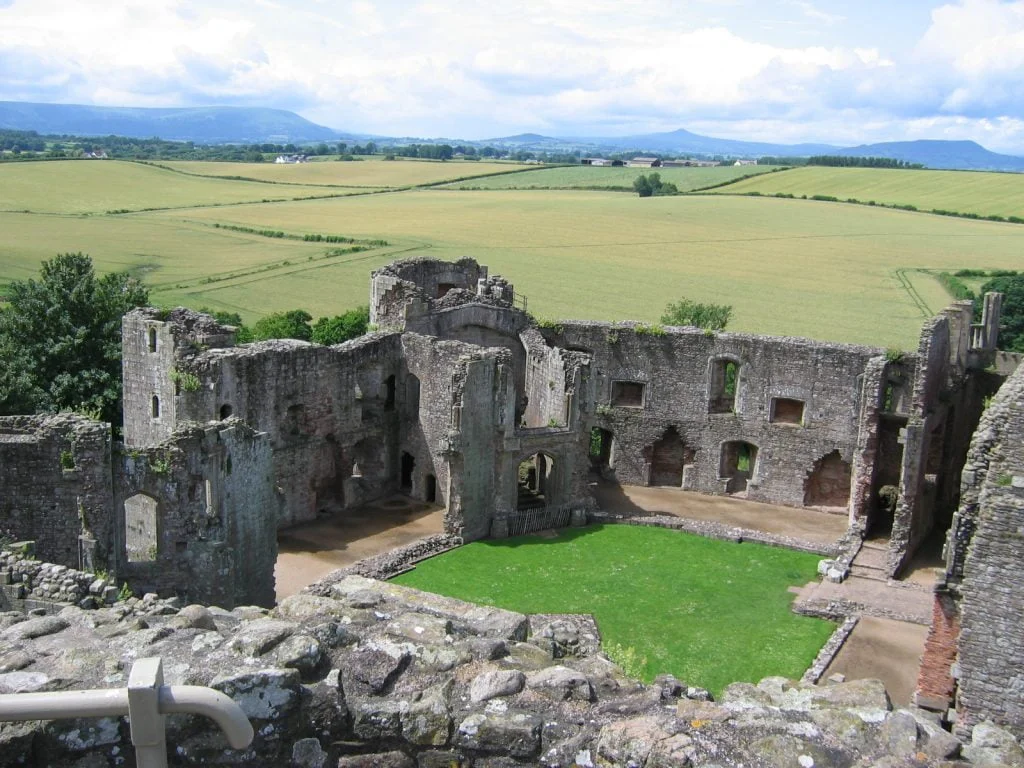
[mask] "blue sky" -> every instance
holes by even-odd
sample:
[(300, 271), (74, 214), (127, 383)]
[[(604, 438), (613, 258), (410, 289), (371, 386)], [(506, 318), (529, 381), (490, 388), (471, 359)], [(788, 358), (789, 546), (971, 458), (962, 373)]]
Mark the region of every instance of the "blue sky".
[(552, 135), (612, 135), (681, 129), (725, 137), (769, 141), (824, 141), (843, 144), (921, 138), (973, 139), (995, 150), (1024, 155), (1024, 0), (957, 0), (953, 2), (792, 0), (533, 0), (492, 5), (466, 0), (348, 0), (201, 0), (0, 0), (0, 99), (131, 106), (256, 105), (292, 109), (314, 121), (343, 130), (399, 135), (483, 138), (530, 131)]

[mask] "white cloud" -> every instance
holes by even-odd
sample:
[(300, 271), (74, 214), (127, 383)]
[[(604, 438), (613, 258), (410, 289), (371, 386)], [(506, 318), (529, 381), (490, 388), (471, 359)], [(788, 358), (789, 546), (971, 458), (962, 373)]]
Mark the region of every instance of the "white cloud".
[(1024, 1), (964, 0), (935, 7), (927, 31), (909, 38), (903, 51), (870, 44), (842, 45), (835, 33), (808, 35), (808, 30), (842, 29), (844, 18), (819, 3), (779, 0), (771, 10), (801, 24), (802, 33), (785, 44), (757, 41), (741, 22), (766, 4), (739, 0), (532, 0), (490, 7), (466, 0), (256, 0), (244, 4), (233, 0), (0, 0), (0, 98), (115, 104), (163, 105), (224, 103), (261, 104), (300, 110), (308, 117), (339, 128), (380, 133), (474, 137), (531, 130), (569, 134), (635, 132), (707, 125), (734, 136), (738, 127), (758, 128), (749, 138), (778, 138), (847, 141), (902, 138), (927, 130), (988, 141), (993, 147), (1024, 152), (1020, 124), (1024, 113)]

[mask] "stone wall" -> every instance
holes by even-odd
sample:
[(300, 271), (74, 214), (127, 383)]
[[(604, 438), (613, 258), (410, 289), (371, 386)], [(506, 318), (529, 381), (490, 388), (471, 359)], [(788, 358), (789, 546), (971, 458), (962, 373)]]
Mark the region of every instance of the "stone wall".
[[(592, 423), (614, 434), (614, 474), (620, 482), (635, 484), (663, 484), (659, 476), (677, 477), (676, 486), (708, 493), (737, 492), (745, 479), (748, 499), (799, 506), (804, 504), (805, 486), (817, 463), (834, 451), (849, 466), (856, 447), (862, 376), (868, 361), (880, 350), (797, 339), (706, 332), (688, 327), (650, 330), (643, 326), (568, 322), (545, 332), (558, 346), (592, 355), (594, 407), (588, 416)], [(659, 441), (681, 441), (682, 472), (652, 474), (652, 466), (659, 463)], [(730, 481), (743, 471), (729, 465), (727, 444), (746, 443), (752, 462), (746, 478)], [(783, 423), (776, 412), (779, 399), (802, 404), (802, 413)], [(726, 394), (724, 367), (735, 366), (735, 396)]]
[(1024, 595), (1018, 585), (1024, 550), (1024, 372), (1019, 369), (1003, 385), (982, 416), (963, 470), (961, 500), (946, 547), (948, 587), (960, 598), (960, 631), (957, 665), (959, 673), (957, 703), (961, 726), (969, 726), (988, 718), (1007, 727), (1019, 736), (1024, 734), (1024, 663), (1019, 652), (1024, 645)]
[(113, 538), (111, 466), (110, 426), (71, 414), (52, 415), (0, 417), (0, 536), (15, 540), (35, 540), (37, 557), (67, 567), (110, 568), (110, 543)]
[(115, 514), (118, 524), (118, 557), (115, 572), (137, 591), (178, 596), (187, 601), (214, 603), (227, 606), (243, 604), (273, 605), (275, 596), (273, 570), (277, 554), (276, 521), (281, 500), (274, 486), (271, 449), (267, 437), (236, 419), (200, 426), (182, 427), (167, 440), (151, 447), (125, 450), (115, 468)]

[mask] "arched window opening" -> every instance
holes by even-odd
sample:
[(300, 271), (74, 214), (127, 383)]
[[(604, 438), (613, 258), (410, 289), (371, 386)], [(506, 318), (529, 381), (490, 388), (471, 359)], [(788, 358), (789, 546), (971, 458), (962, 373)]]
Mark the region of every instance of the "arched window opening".
[(387, 410), (392, 410), (395, 406), (395, 387), (396, 381), (394, 375), (389, 375), (385, 381), (385, 397), (384, 408)]
[(226, 403), (221, 406), (219, 413), (221, 420), (225, 420), (229, 418), (233, 413), (233, 409), (231, 405)]
[(124, 505), (125, 542), (127, 561), (132, 562), (154, 562), (158, 557), (157, 504), (156, 500), (144, 494), (137, 494), (125, 500)]
[(726, 485), (726, 493), (733, 494), (743, 494), (747, 492), (748, 483), (753, 477), (755, 473), (758, 448), (754, 445), (743, 441), (734, 441), (723, 444), (722, 448), (720, 468), (720, 478), (728, 481)]
[(519, 463), (517, 475), (517, 510), (539, 509), (556, 504), (555, 459), (546, 453), (536, 453)]
[(151, 399), (151, 415), (153, 419), (158, 419), (160, 416), (160, 400), (157, 395), (153, 395)]
[(738, 363), (730, 359), (719, 359), (713, 361), (711, 368), (711, 378), (709, 390), (709, 413), (730, 413), (736, 411), (739, 371)]
[(157, 350), (157, 332), (154, 327), (150, 327), (147, 334), (148, 342), (148, 351), (151, 353), (155, 353)]
[(408, 493), (412, 491), (413, 483), (413, 474), (415, 466), (415, 458), (407, 452), (403, 452), (401, 458), (401, 467), (400, 488), (404, 493)]

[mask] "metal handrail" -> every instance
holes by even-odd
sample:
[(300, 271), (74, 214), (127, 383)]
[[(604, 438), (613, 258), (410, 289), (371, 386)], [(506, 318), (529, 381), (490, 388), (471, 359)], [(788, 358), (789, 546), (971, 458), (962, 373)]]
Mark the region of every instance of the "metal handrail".
[(224, 733), (230, 746), (241, 750), (251, 743), (254, 735), (252, 726), (238, 704), (223, 693), (201, 686), (163, 686), (162, 662), (159, 657), (138, 659), (132, 667), (127, 688), (0, 695), (0, 721), (46, 720), (87, 717), (129, 716), (132, 743), (136, 750), (137, 768), (167, 768), (165, 721), (166, 714), (183, 713), (199, 714), (212, 719)]

